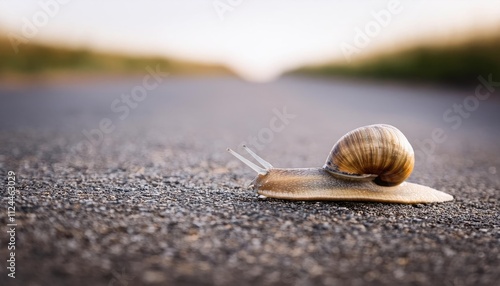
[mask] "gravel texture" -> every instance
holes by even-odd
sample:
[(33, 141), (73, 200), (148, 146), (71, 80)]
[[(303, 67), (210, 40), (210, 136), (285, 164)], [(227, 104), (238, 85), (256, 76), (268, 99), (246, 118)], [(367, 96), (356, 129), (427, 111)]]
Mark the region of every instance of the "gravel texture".
[[(462, 118), (458, 129), (442, 119), (446, 110), (474, 95), (474, 88), (458, 90), (421, 86), (287, 78), (268, 84), (252, 84), (229, 78), (184, 78), (168, 77), (125, 115), (111, 109), (112, 102), (142, 83), (140, 78), (69, 82), (36, 82), (24, 85), (3, 84), (0, 88), (0, 172), (5, 178), (7, 171), (15, 171), (16, 177), (16, 279), (7, 278), (7, 232), (6, 199), (1, 212), (0, 285), (352, 285), (383, 284), (420, 285), (496, 285), (500, 279), (500, 216), (499, 212), (500, 132), (500, 93), (496, 93)], [(228, 147), (236, 148), (245, 141), (263, 157), (279, 167), (299, 167), (322, 166), (333, 143), (345, 133), (357, 127), (374, 123), (389, 123), (401, 129), (419, 152), (427, 149), (428, 156), (420, 155), (410, 181), (430, 186), (456, 196), (450, 203), (408, 205), (350, 202), (309, 202), (262, 199), (246, 187), (256, 174), (224, 151)], [(103, 118), (111, 119), (115, 130), (104, 136), (101, 144), (90, 147), (81, 131), (97, 128)], [(439, 143), (428, 143), (437, 127), (447, 138)], [(270, 132), (273, 118), (282, 129)], [(285, 110), (292, 115), (285, 121), (278, 114)], [(3, 178), (2, 195), (6, 196)]]

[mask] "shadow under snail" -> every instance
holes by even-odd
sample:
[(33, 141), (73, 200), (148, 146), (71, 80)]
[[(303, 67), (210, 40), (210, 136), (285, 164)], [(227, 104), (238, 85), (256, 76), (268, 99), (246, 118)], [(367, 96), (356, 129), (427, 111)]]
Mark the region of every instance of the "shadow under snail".
[(411, 175), (414, 164), (414, 155), (413, 148), (401, 131), (391, 125), (377, 124), (358, 128), (344, 135), (333, 147), (324, 166), (320, 168), (275, 168), (244, 145), (246, 151), (264, 167), (257, 165), (230, 149), (226, 149), (233, 155), (258, 173), (252, 184), (257, 193), (265, 197), (281, 199), (298, 200), (364, 201), (409, 204), (443, 202), (453, 200), (453, 196), (429, 187), (404, 181)]

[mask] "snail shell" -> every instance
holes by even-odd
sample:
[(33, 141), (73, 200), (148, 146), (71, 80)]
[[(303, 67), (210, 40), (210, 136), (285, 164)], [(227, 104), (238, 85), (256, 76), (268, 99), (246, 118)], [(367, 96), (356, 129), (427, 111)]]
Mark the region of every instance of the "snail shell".
[(379, 185), (384, 186), (393, 186), (401, 184), (410, 176), (414, 166), (414, 152), (412, 146), (402, 132), (393, 126), (385, 124), (377, 124), (358, 128), (344, 135), (333, 147), (329, 155), (323, 168), (329, 172), (336, 175), (357, 178), (374, 177), (374, 182)]

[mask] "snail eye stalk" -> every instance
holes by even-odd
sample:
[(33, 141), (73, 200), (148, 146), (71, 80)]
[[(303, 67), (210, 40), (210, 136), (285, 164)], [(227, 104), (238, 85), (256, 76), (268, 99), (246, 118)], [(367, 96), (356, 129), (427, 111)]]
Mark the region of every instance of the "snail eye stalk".
[(255, 164), (242, 156), (231, 149), (229, 148), (226, 150), (230, 153), (245, 164), (251, 168), (255, 171), (260, 175), (266, 175), (268, 172), (268, 170), (261, 167)]
[(274, 167), (268, 162), (259, 156), (245, 145), (243, 145), (243, 148), (255, 159), (267, 170), (268, 170)]

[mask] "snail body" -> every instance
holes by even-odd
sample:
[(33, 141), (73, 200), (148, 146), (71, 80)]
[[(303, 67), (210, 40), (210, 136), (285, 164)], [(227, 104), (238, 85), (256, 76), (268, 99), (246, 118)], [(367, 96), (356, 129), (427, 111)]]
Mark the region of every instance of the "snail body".
[(383, 124), (378, 124), (358, 128), (345, 135), (334, 145), (323, 168), (275, 168), (244, 145), (245, 150), (260, 163), (263, 167), (258, 166), (230, 149), (227, 150), (258, 173), (252, 184), (259, 195), (272, 198), (298, 200), (366, 201), (392, 203), (404, 203), (408, 204), (442, 202), (453, 200), (453, 196), (429, 187), (404, 181), (410, 176), (413, 169), (414, 161), (413, 149), (404, 135), (395, 127)]

